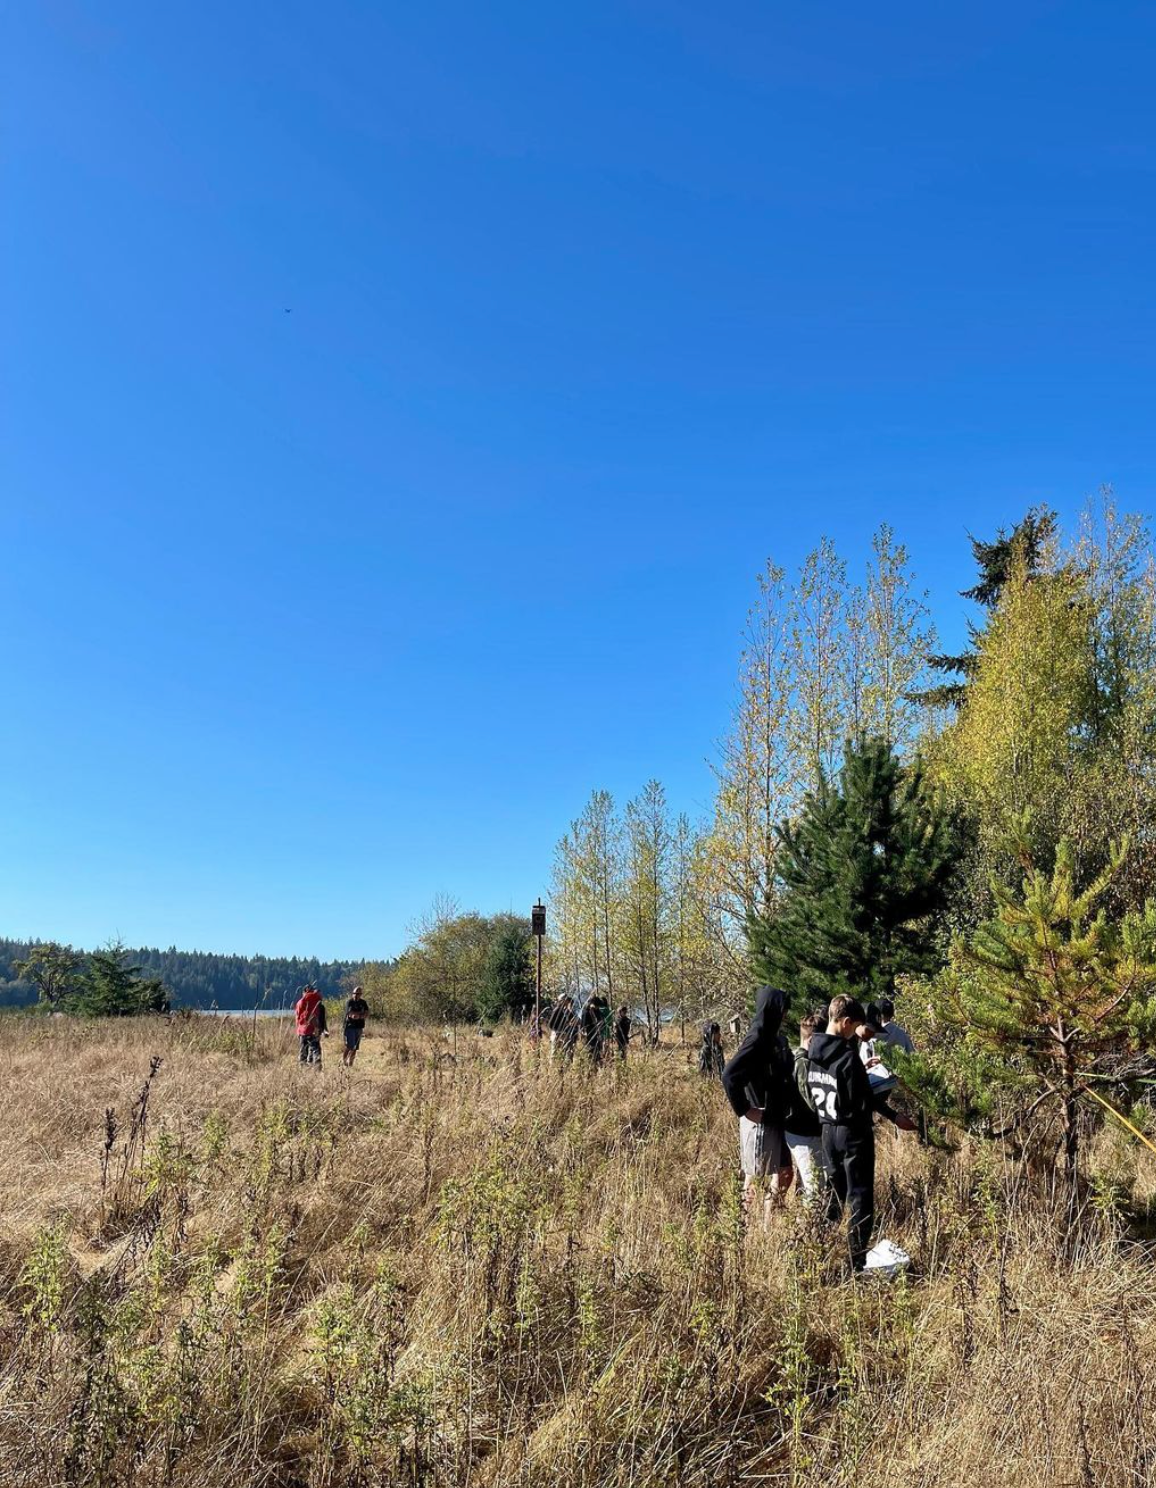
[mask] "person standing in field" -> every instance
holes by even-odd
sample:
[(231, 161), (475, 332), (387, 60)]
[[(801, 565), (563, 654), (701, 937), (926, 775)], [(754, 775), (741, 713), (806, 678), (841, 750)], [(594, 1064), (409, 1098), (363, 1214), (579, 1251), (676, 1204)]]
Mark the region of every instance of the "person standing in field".
[(816, 1197), (821, 1187), (823, 1174), (821, 1126), (812, 1102), (808, 1082), (808, 1052), (813, 1036), (827, 1028), (827, 1019), (824, 1013), (812, 1013), (803, 1018), (800, 1024), (800, 1043), (793, 1051), (792, 1083), (788, 1089), (787, 1107), (784, 1122), (786, 1145), (798, 1179), (803, 1198), (808, 1201)]
[(627, 1005), (623, 1004), (618, 1009), (614, 1025), (614, 1035), (619, 1061), (626, 1061), (632, 1023)]
[(563, 993), (544, 1016), (545, 1025), (550, 1034), (549, 1047), (551, 1060), (558, 1054), (564, 1063), (569, 1063), (572, 1058), (577, 1040), (579, 1024), (571, 995)]
[(299, 1063), (321, 1066), (321, 1036), (328, 1036), (326, 1013), (323, 1000), (315, 987), (309, 985), (304, 988), (294, 1008), (296, 1019), (296, 1030), (299, 1040)]
[(343, 1023), (343, 1031), (344, 1045), (342, 1055), (343, 1064), (347, 1067), (352, 1068), (359, 1049), (369, 1010), (363, 995), (363, 987), (355, 986), (345, 1008)]
[(784, 1066), (790, 1056), (780, 1031), (789, 1000), (786, 992), (763, 985), (757, 990), (755, 1014), (742, 1043), (724, 1067), (721, 1078), (725, 1094), (739, 1120), (740, 1156), (744, 1180), (744, 1200), (749, 1212), (759, 1188), (764, 1190), (764, 1220), (769, 1214), (779, 1194), (789, 1185), (793, 1172), (784, 1139), (783, 1126), (787, 1074)]
[(890, 1107), (882, 1094), (873, 1090), (859, 1054), (859, 1042), (869, 1040), (874, 1034), (859, 1000), (839, 995), (829, 1005), (826, 1032), (814, 1032), (807, 1050), (807, 1083), (821, 1127), (822, 1161), (828, 1195), (827, 1219), (838, 1223), (846, 1209), (850, 1209), (849, 1246), (853, 1271), (863, 1270), (874, 1223), (874, 1177), (875, 1161), (874, 1116), (877, 1111), (905, 1131), (915, 1131), (915, 1122)]
[(701, 1076), (708, 1077), (721, 1078), (725, 1065), (725, 1057), (722, 1043), (721, 1026), (716, 1022), (702, 1024), (702, 1038), (699, 1051), (698, 1071)]
[(895, 1003), (889, 998), (879, 998), (876, 1005), (879, 1021), (876, 1025), (877, 1031), (876, 1037), (878, 1042), (897, 1047), (907, 1054), (914, 1052), (913, 1042), (907, 1030), (894, 1021)]
[(594, 993), (587, 1002), (582, 1014), (581, 1027), (588, 1054), (595, 1065), (600, 1065), (608, 1030), (609, 1006), (600, 993)]

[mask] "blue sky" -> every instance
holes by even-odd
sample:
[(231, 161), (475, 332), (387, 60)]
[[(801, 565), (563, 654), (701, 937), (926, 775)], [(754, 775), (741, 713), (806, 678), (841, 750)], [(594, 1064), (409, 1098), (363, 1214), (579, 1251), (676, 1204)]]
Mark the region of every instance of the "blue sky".
[(704, 760), (726, 724), (742, 617), (767, 554), (793, 563), (825, 532), (856, 558), (882, 518), (907, 542), (948, 637), (960, 631), (968, 529), (986, 534), (1041, 499), (1069, 514), (1103, 481), (1132, 509), (1154, 507), (1156, 108), (1150, 74), (1156, 11), (1146, 3), (762, 4), (262, 3), (46, 3), (11, 7), (4, 28), (2, 316), (4, 791), (0, 933), (277, 953), (387, 955), (437, 890), (484, 909), (527, 906), (546, 885), (553, 842), (594, 785), (626, 795), (657, 774), (679, 807), (706, 810), (712, 785)]

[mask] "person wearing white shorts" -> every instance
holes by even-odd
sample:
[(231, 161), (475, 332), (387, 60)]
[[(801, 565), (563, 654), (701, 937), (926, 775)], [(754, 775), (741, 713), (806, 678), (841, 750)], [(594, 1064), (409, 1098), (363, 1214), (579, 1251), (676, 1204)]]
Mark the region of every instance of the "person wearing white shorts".
[(800, 1045), (793, 1050), (794, 1059), (793, 1084), (786, 1114), (784, 1139), (803, 1199), (809, 1202), (819, 1194), (823, 1180), (821, 1128), (817, 1115), (811, 1106), (807, 1077), (807, 1051), (813, 1033), (826, 1030), (825, 1014), (813, 1013), (803, 1018), (800, 1024)]

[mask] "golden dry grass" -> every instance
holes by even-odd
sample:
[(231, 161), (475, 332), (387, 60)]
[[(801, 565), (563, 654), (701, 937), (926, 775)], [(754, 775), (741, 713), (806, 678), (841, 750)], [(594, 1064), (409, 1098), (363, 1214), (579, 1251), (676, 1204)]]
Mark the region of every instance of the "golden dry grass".
[[(1071, 1228), (1040, 1188), (990, 1150), (937, 1154), (886, 1132), (880, 1144), (880, 1227), (914, 1254), (910, 1281), (876, 1287), (844, 1280), (838, 1245), (791, 1203), (767, 1233), (746, 1231), (739, 1208), (733, 1121), (717, 1087), (697, 1079), (678, 1050), (632, 1060), (628, 1069), (556, 1071), (513, 1037), (461, 1037), (456, 1063), (439, 1033), (368, 1037), (354, 1075), (342, 1071), (334, 1038), (321, 1073), (296, 1067), (289, 1030), (263, 1023), (250, 1050), (244, 1029), (200, 1020), (112, 1025), (8, 1019), (0, 1135), (6, 1184), (0, 1232), (0, 1482), (9, 1486), (447, 1484), (614, 1488), (618, 1485), (861, 1484), (868, 1488), (956, 1488), (960, 1484), (1142, 1488), (1156, 1476), (1156, 1273), (1151, 1255), (1127, 1234), (1126, 1199), (1152, 1193), (1153, 1170), (1112, 1134), (1099, 1139), (1097, 1200)], [(131, 1144), (131, 1112), (154, 1055), (164, 1060), (150, 1090), (144, 1143)], [(101, 1185), (106, 1109), (118, 1122)]]

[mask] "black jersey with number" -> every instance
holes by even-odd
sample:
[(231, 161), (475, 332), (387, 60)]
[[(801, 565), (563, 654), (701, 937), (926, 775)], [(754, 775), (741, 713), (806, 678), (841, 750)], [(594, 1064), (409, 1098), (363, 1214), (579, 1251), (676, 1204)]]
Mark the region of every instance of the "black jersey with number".
[(807, 1082), (816, 1114), (823, 1125), (842, 1125), (861, 1130), (870, 1130), (874, 1111), (890, 1116), (894, 1115), (885, 1101), (874, 1093), (860, 1056), (858, 1039), (818, 1032), (813, 1035), (807, 1051)]

